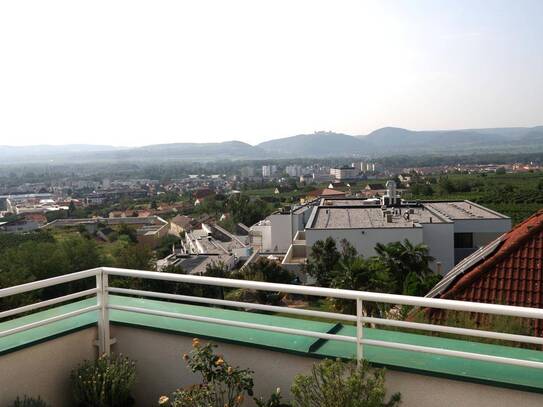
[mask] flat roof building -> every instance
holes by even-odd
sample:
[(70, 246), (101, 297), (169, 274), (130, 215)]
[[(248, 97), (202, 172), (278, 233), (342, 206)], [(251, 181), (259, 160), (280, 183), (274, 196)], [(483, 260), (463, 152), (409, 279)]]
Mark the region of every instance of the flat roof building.
[(450, 270), (460, 261), (478, 249), (512, 228), (510, 218), (470, 201), (442, 201), (410, 202), (401, 200), (390, 181), (387, 184), (387, 193), (379, 201), (356, 198), (340, 198), (322, 197), (302, 206), (296, 208), (287, 214), (275, 214), (269, 217), (255, 229), (267, 229), (262, 232), (263, 236), (269, 235), (270, 248), (266, 247), (264, 238), (261, 251), (286, 252), (283, 262), (284, 266), (292, 263), (301, 264), (301, 255), (308, 256), (314, 243), (332, 236), (337, 242), (345, 239), (351, 243), (361, 255), (368, 257), (376, 254), (375, 247), (378, 242), (384, 244), (406, 240), (414, 244), (424, 244), (428, 246), (430, 255), (436, 259), (431, 266), (435, 271), (443, 274)]

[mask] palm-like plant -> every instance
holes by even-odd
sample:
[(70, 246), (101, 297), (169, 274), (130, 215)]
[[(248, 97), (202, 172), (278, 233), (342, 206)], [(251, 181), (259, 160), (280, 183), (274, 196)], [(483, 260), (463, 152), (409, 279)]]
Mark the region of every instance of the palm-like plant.
[[(394, 285), (388, 272), (377, 259), (373, 258), (366, 259), (361, 256), (343, 258), (338, 265), (338, 271), (332, 281), (331, 286), (335, 288), (350, 289), (362, 291), (381, 292), (390, 292)], [(354, 314), (356, 305), (354, 301), (350, 300), (334, 299), (333, 301), (334, 307), (344, 313)], [(376, 316), (381, 314), (383, 310), (378, 304), (371, 302), (364, 302), (363, 306), (366, 314)]]
[(434, 283), (437, 278), (429, 266), (430, 262), (434, 261), (433, 257), (429, 255), (429, 251), (427, 246), (423, 244), (414, 245), (407, 239), (402, 242), (397, 242), (385, 244), (378, 243), (375, 248), (381, 262), (389, 271), (396, 284), (394, 292), (409, 295), (419, 295), (424, 294), (423, 290), (427, 285), (430, 278)]

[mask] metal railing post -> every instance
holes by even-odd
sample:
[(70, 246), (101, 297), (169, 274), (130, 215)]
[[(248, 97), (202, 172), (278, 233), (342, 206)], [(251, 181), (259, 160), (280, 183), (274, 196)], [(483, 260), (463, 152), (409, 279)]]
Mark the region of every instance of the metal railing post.
[(357, 363), (359, 366), (363, 358), (363, 346), (362, 342), (363, 336), (363, 303), (361, 298), (357, 298), (356, 303), (357, 327), (356, 332), (356, 336), (357, 342), (356, 340), (357, 352)]
[(102, 270), (96, 276), (98, 293), (97, 294), (97, 305), (99, 306), (98, 313), (98, 339), (99, 355), (110, 355), (110, 333), (109, 322), (108, 299), (108, 294), (107, 290), (108, 286), (108, 274)]

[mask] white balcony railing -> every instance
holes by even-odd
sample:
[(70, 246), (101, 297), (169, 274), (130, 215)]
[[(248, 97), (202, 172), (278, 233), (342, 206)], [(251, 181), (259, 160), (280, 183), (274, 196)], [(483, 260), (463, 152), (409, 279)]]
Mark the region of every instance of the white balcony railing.
[[(92, 277), (96, 277), (96, 287), (71, 294), (0, 312), (0, 319), (84, 297), (96, 296), (96, 304), (81, 309), (9, 329), (0, 331), (0, 338), (92, 311), (98, 311), (98, 344), (100, 353), (109, 353), (111, 344), (109, 329), (109, 310), (116, 310), (223, 325), (347, 342), (356, 344), (358, 360), (363, 358), (365, 345), (418, 352), (534, 368), (543, 368), (543, 361), (520, 359), (395, 342), (369, 339), (364, 337), (364, 324), (370, 324), (499, 340), (539, 345), (543, 345), (543, 338), (538, 337), (415, 322), (363, 316), (363, 301), (401, 305), (537, 319), (543, 319), (543, 309), (469, 302), (357, 291), (228, 279), (103, 267), (1, 289), (0, 298)], [(356, 302), (357, 316), (353, 315), (217, 299), (113, 287), (108, 286), (108, 276), (117, 276), (236, 288), (240, 288), (352, 300)], [(112, 304), (107, 301), (109, 293), (198, 303), (330, 319), (356, 323), (356, 337), (290, 328), (207, 317)]]

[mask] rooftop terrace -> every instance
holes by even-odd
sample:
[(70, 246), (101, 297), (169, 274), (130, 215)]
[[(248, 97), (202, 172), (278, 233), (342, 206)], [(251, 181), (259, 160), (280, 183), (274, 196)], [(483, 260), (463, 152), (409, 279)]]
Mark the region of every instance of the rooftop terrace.
[[(23, 374), (31, 382), (32, 378), (10, 359), (9, 355), (23, 355), (29, 349), (43, 349), (44, 344), (72, 336), (77, 332), (97, 332), (99, 353), (114, 351), (128, 353), (138, 361), (138, 367), (145, 378), (138, 387), (143, 399), (146, 393), (160, 394), (159, 384), (164, 377), (155, 364), (168, 363), (161, 359), (165, 352), (179, 353), (176, 343), (185, 343), (182, 338), (200, 337), (213, 340), (242, 359), (249, 354), (258, 378), (273, 389), (286, 373), (297, 367), (303, 371), (311, 360), (328, 357), (350, 359), (363, 357), (375, 365), (388, 367), (392, 381), (400, 379), (407, 406), (431, 406), (454, 385), (450, 381), (470, 382), (543, 394), (543, 353), (537, 350), (438, 337), (422, 333), (438, 332), (543, 346), (543, 338), (370, 317), (364, 315), (361, 304), (365, 301), (543, 319), (543, 310), (537, 309), (321, 288), (120, 269), (100, 268), (0, 290), (1, 298), (72, 281), (95, 278), (98, 284), (94, 288), (0, 313), (0, 318), (12, 317), (23, 313), (27, 315), (0, 323), (0, 372), (10, 370), (11, 374), (0, 374), (0, 386), (10, 398), (19, 390), (12, 378)], [(131, 278), (147, 278), (188, 283), (284, 292), (293, 294), (340, 298), (357, 301), (357, 316), (311, 310), (111, 287), (107, 284), (108, 276)], [(454, 405), (515, 405), (500, 402), (534, 406), (543, 401), (543, 396), (528, 396), (523, 392), (505, 393), (497, 389), (496, 404), (486, 404), (479, 399)], [(421, 402), (425, 397), (405, 384), (418, 382), (423, 389), (430, 381), (437, 377), (450, 382), (439, 384), (440, 388), (429, 402)], [(42, 369), (53, 376), (57, 371), (44, 365), (45, 361), (53, 365), (62, 361), (52, 360), (44, 352), (37, 361), (41, 367), (34, 373), (39, 376)], [(475, 397), (482, 392), (495, 394), (487, 387), (465, 387), (456, 397)], [(69, 346), (89, 347), (90, 343), (79, 340)], [(75, 350), (69, 354), (71, 358), (89, 353)], [(0, 404), (9, 400), (0, 394)], [(402, 376), (405, 372), (423, 376)], [(180, 339), (171, 342), (172, 335)]]
[(483, 219), (502, 219), (504, 216), (484, 207), (469, 201), (456, 201), (452, 202), (430, 202), (424, 203), (425, 206), (452, 220)]
[(404, 208), (397, 210), (390, 208), (389, 212), (392, 216), (388, 222), (386, 214), (381, 208), (373, 207), (345, 207), (335, 206), (333, 207), (322, 207), (318, 208), (314, 223), (311, 227), (316, 229), (353, 228), (411, 228), (415, 227), (420, 223), (441, 223), (446, 222), (436, 214), (421, 207), (416, 207), (408, 209)]

